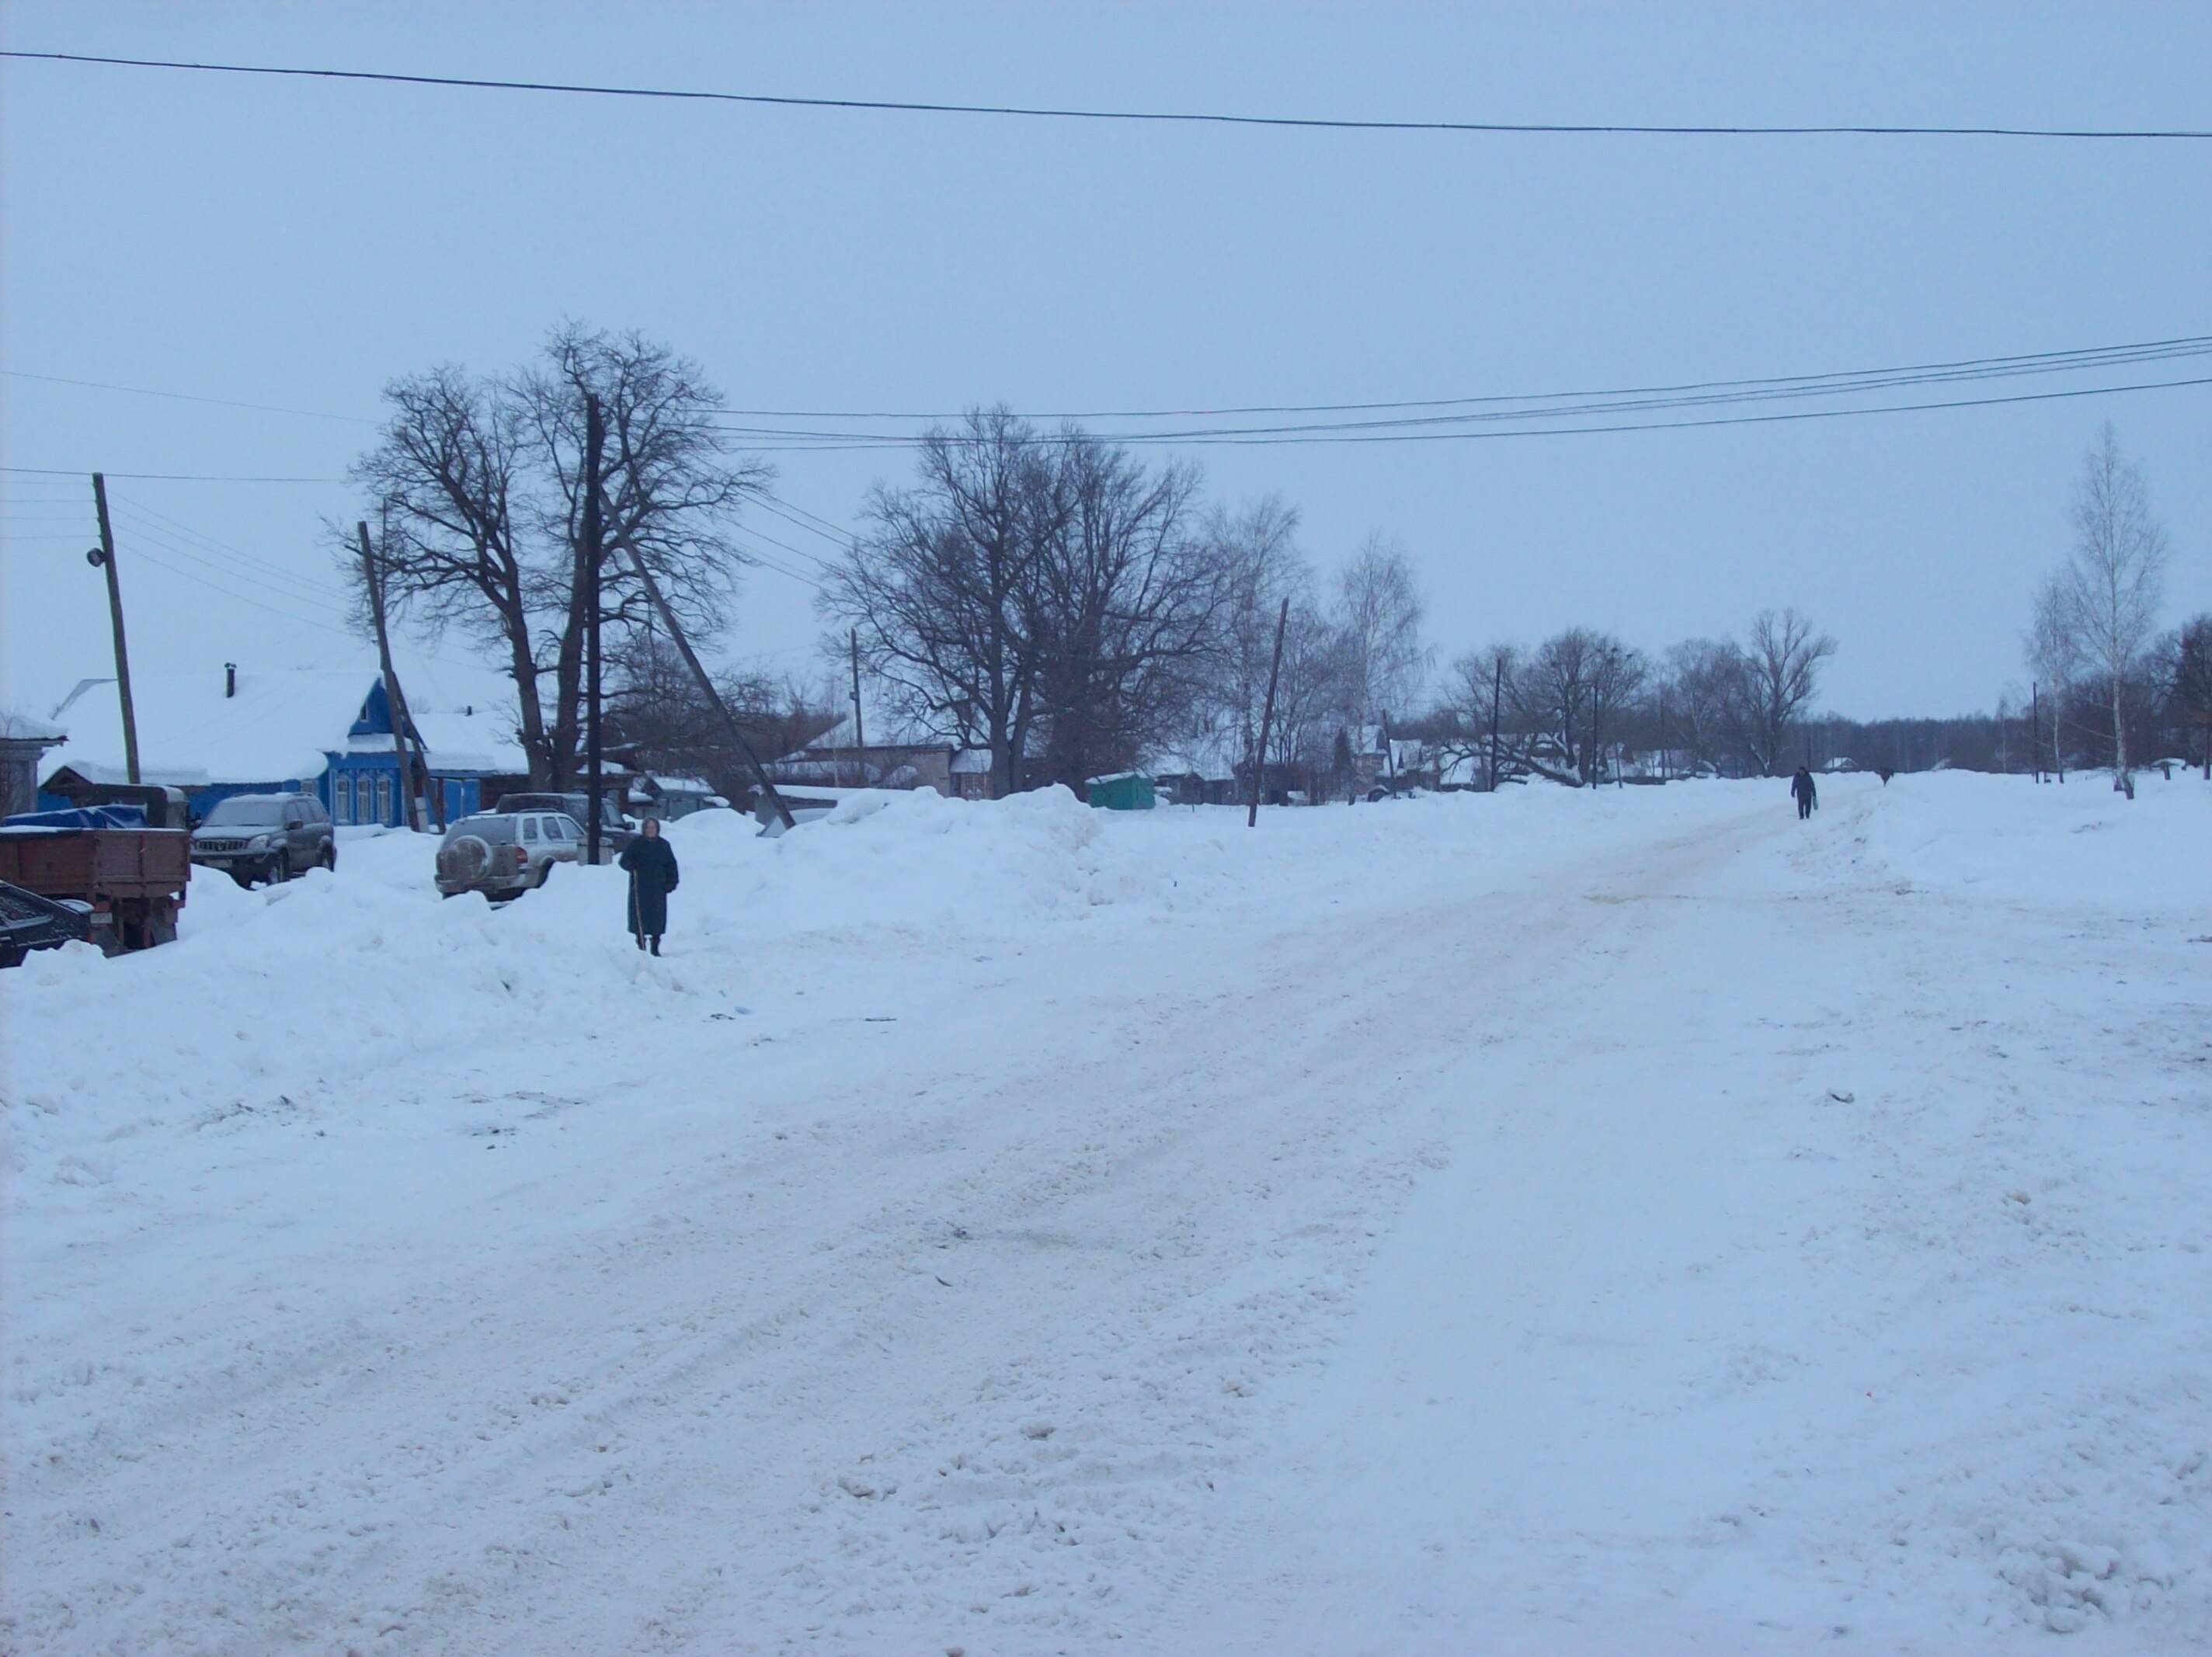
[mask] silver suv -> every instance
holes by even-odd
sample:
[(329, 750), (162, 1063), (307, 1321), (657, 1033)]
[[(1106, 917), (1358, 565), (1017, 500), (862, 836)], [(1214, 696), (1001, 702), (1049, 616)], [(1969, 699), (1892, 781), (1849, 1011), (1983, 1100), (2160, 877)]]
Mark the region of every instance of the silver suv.
[(436, 885), (442, 896), (452, 897), (466, 891), (482, 891), (491, 901), (501, 902), (544, 884), (556, 862), (580, 863), (586, 852), (584, 828), (572, 816), (559, 811), (499, 812), (466, 817), (447, 829), (436, 859)]
[(216, 804), (191, 837), (191, 862), (228, 873), (240, 886), (286, 881), (313, 866), (334, 871), (336, 863), (335, 832), (320, 802), (309, 794), (292, 793), (234, 795)]

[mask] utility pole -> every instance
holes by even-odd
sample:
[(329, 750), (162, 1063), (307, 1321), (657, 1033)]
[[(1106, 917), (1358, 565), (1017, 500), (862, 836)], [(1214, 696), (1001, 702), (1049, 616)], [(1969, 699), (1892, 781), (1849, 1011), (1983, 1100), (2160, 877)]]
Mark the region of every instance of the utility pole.
[(866, 746), (863, 723), (857, 640), (857, 628), (849, 630), (853, 709), (856, 768), (860, 786), (866, 786), (867, 782), (865, 758)]
[(726, 734), (750, 764), (763, 792), (787, 830), (796, 826), (795, 820), (694, 650), (641, 554), (634, 545), (629, 549), (631, 563), (658, 614), (704, 696), (720, 717)]
[(1264, 701), (1259, 744), (1254, 757), (1254, 776), (1248, 811), (1248, 828), (1255, 827), (1263, 787), (1266, 760), (1286, 628), (1289, 599), (1287, 596), (1282, 601), (1267, 688)]
[[(392, 637), (385, 628), (385, 573), (376, 567), (376, 553), (369, 550), (369, 525), (354, 519), (354, 534), (361, 542), (361, 578), (369, 589), (369, 621), (376, 624), (376, 662), (385, 673), (385, 713), (392, 720), (392, 756), (400, 761), (400, 792), (409, 828), (422, 830), (422, 816), (416, 809), (414, 778), (422, 779), (422, 792), (429, 795), (429, 762), (422, 755), (422, 739), (416, 736), (413, 757), (407, 751), (407, 737), (414, 730), (414, 718), (407, 711), (407, 696), (400, 689), (400, 676), (392, 669)], [(445, 801), (438, 801), (438, 829), (445, 829)]]
[(1491, 719), (1490, 742), (1489, 792), (1495, 792), (1498, 782), (1499, 744), (1499, 718), (1502, 688), (1503, 657), (1501, 653), (1494, 661), (1492, 710)]
[(88, 561), (104, 570), (110, 608), (128, 782), (134, 786), (140, 785), (141, 776), (134, 706), (129, 669), (124, 616), (104, 476), (96, 472), (92, 475), (100, 545), (88, 554)]
[(585, 489), (580, 551), (580, 574), (586, 585), (586, 710), (587, 865), (596, 867), (601, 861), (604, 795), (602, 732), (601, 594), (603, 525), (600, 477), (604, 451), (604, 431), (599, 402), (595, 393), (586, 392)]

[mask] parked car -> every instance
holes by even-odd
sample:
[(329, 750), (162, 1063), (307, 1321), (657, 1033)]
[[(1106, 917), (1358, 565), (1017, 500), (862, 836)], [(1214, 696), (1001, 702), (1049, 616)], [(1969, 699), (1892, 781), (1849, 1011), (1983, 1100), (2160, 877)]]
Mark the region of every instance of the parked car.
[(0, 968), (19, 966), (32, 950), (60, 947), (70, 940), (89, 941), (94, 908), (84, 901), (50, 897), (0, 881)]
[[(586, 792), (520, 792), (503, 795), (490, 810), (496, 815), (552, 812), (563, 813), (580, 826), (590, 822)], [(637, 833), (636, 824), (603, 799), (599, 819), (602, 846), (617, 853)]]
[(257, 880), (272, 883), (287, 880), (313, 866), (334, 870), (337, 859), (334, 827), (319, 801), (306, 793), (234, 795), (215, 804), (191, 836), (191, 858), (194, 864), (224, 871), (240, 886), (251, 887)]
[(586, 851), (583, 826), (566, 812), (539, 810), (481, 814), (461, 820), (448, 829), (437, 854), (435, 883), (442, 896), (452, 897), (466, 891), (481, 891), (493, 902), (501, 902), (544, 884), (556, 863), (581, 863)]

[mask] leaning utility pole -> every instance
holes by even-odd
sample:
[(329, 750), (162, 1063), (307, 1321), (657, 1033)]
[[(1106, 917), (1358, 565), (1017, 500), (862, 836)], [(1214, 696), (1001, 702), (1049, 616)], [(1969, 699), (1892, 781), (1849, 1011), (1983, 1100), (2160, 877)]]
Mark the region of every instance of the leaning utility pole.
[(694, 650), (656, 581), (635, 545), (629, 548), (630, 561), (651, 602), (708, 701), (720, 717), (727, 735), (749, 762), (765, 797), (773, 806), (785, 829), (797, 826), (795, 820)]
[(395, 672), (389, 644), (381, 573), (374, 555), (365, 520), (356, 520), (357, 538), (362, 557), (363, 578), (368, 598), (397, 760), (405, 826), (418, 833), (422, 828), (414, 783), (418, 774), (427, 793), (430, 786), (427, 766), (417, 749), (411, 756), (407, 743), (411, 720)]
[(134, 704), (130, 677), (124, 617), (104, 476), (96, 472), (91, 475), (101, 546), (88, 554), (88, 561), (104, 570), (110, 608), (128, 782), (136, 787), (141, 780)]
[(1495, 792), (1498, 782), (1499, 744), (1499, 712), (1502, 697), (1502, 680), (1503, 654), (1494, 659), (1493, 694), (1490, 734), (1489, 792)]
[(603, 789), (601, 632), (601, 592), (603, 523), (600, 477), (604, 451), (604, 434), (600, 404), (595, 393), (586, 393), (585, 488), (579, 555), (579, 577), (585, 582), (586, 595), (586, 701), (587, 865), (598, 866), (602, 847)]
[(1286, 628), (1289, 599), (1286, 596), (1282, 601), (1267, 688), (1264, 701), (1259, 743), (1254, 758), (1254, 775), (1248, 811), (1248, 828), (1255, 827), (1262, 795), (1265, 766)]
[(866, 749), (863, 723), (856, 627), (849, 632), (856, 774), (860, 786), (866, 786), (867, 783), (865, 756)]

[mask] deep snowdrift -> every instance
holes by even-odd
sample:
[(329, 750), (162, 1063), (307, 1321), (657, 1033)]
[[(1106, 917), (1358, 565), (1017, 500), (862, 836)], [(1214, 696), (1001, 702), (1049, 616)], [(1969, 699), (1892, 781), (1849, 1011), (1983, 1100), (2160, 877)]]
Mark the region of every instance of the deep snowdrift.
[(338, 871), (265, 894), (197, 881), (179, 945), (118, 962), (73, 950), (6, 974), (8, 1639), (24, 1651), (1082, 1650), (1796, 1649), (1843, 1626), (1893, 1649), (1990, 1648), (2075, 1626), (2129, 1650), (2187, 1644), (2212, 1616), (2206, 1183), (2212, 1175), (2212, 789), (2149, 780), (2131, 807), (2097, 785), (1953, 776), (1829, 781), (1820, 816), (1797, 825), (1778, 784), (1510, 793), (1309, 811), (1093, 814), (1061, 792), (981, 807), (915, 795), (865, 800), (777, 841), (723, 814), (683, 822), (669, 955), (644, 959), (622, 932), (619, 875), (572, 868), (507, 908), (435, 898), (421, 839), (349, 837)]

